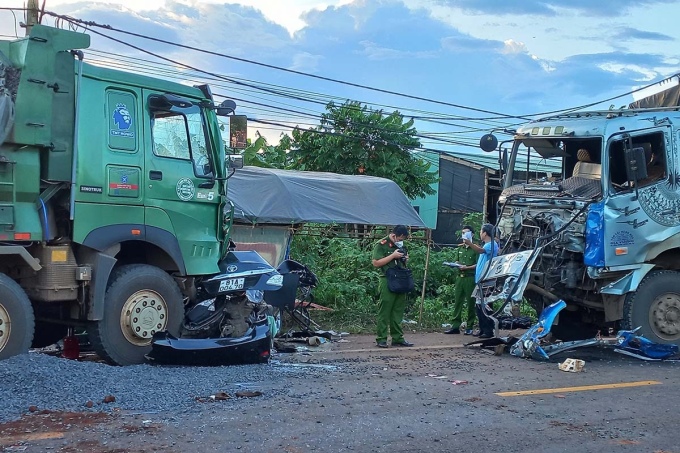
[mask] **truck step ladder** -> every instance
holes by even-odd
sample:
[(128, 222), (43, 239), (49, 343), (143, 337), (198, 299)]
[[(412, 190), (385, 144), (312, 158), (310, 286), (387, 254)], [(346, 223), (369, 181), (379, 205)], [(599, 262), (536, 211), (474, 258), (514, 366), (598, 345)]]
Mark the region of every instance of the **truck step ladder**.
[[(0, 194), (3, 196), (0, 196), (0, 226), (5, 226), (5, 231), (10, 231), (14, 229), (15, 220), (14, 217), (14, 209), (16, 202), (16, 187), (15, 162), (7, 160), (4, 156), (0, 156)], [(8, 202), (6, 194), (11, 193), (11, 201)]]

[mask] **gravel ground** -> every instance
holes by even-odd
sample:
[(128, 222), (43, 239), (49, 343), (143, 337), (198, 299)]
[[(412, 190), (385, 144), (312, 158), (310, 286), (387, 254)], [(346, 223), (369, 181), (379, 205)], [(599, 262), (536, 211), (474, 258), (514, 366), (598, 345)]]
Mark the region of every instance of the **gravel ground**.
[[(196, 409), (196, 398), (205, 398), (220, 392), (225, 392), (232, 396), (238, 391), (251, 390), (262, 390), (269, 398), (286, 391), (281, 385), (287, 380), (299, 376), (310, 378), (327, 374), (333, 367), (308, 365), (280, 364), (275, 361), (268, 365), (252, 365), (221, 367), (175, 367), (151, 365), (116, 367), (97, 362), (74, 361), (38, 353), (30, 353), (0, 361), (0, 423), (16, 419), (28, 412), (30, 406), (35, 406), (39, 410), (64, 411), (109, 411), (120, 410), (144, 413), (167, 412), (177, 416)], [(115, 402), (103, 403), (104, 399), (110, 395), (115, 397)], [(90, 409), (86, 405), (88, 400), (94, 403)]]
[[(674, 435), (680, 386), (679, 364), (641, 361), (598, 348), (570, 351), (568, 357), (586, 360), (586, 366), (581, 373), (564, 373), (553, 363), (536, 362), (464, 347), (467, 337), (434, 333), (418, 334), (409, 332), (407, 339), (417, 344), (412, 348), (377, 349), (373, 335), (351, 336), (348, 341), (326, 344), (293, 354), (276, 353), (271, 365), (213, 368), (143, 366), (119, 368), (93, 362), (76, 362), (33, 354), (0, 363), (0, 385), (1, 418), (16, 418), (34, 403), (40, 410), (0, 426), (0, 450), (31, 453), (212, 452), (400, 452), (503, 451), (509, 453), (540, 452), (679, 452)], [(261, 390), (262, 397), (200, 403), (194, 399), (224, 391), (233, 395), (242, 389)], [(102, 398), (112, 393), (118, 401), (101, 405)], [(90, 398), (96, 405), (89, 410), (83, 404)], [(521, 395), (502, 395), (513, 391), (526, 391)]]

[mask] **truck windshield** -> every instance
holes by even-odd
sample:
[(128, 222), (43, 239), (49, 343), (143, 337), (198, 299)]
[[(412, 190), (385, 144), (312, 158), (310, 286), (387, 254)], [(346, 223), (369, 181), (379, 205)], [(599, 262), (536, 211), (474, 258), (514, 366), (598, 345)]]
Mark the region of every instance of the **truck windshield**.
[(564, 158), (559, 149), (549, 153), (542, 149), (537, 149), (533, 146), (526, 146), (521, 140), (517, 140), (514, 145), (510, 160), (510, 166), (507, 173), (508, 180), (505, 186), (509, 186), (526, 183), (534, 183), (553, 182), (561, 180), (563, 175), (564, 162)]
[(593, 181), (598, 181), (601, 186), (602, 174), (602, 137), (573, 138), (539, 137), (530, 136), (516, 139), (514, 143), (507, 174), (505, 187), (521, 184), (547, 184), (559, 182), (564, 182), (561, 187), (579, 187), (585, 184), (591, 186)]
[(203, 118), (200, 111), (188, 113), (166, 112), (153, 112), (152, 127), (154, 154), (164, 157), (193, 161), (195, 175), (201, 177), (209, 177), (212, 173), (212, 167), (208, 148)]

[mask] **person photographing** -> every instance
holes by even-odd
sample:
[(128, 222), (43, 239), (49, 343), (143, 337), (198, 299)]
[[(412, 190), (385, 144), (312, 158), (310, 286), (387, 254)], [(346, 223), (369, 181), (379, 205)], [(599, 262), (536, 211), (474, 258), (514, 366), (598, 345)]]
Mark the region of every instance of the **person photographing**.
[(388, 348), (387, 339), (389, 333), (392, 339), (392, 346), (402, 346), (409, 347), (414, 345), (405, 340), (403, 334), (402, 323), (406, 302), (406, 293), (393, 292), (389, 289), (387, 279), (387, 271), (391, 268), (398, 266), (404, 267), (409, 258), (403, 242), (408, 236), (408, 228), (403, 225), (396, 225), (388, 236), (382, 239), (375, 244), (372, 255), (372, 265), (380, 270), (379, 287), (379, 300), (376, 324), (376, 343), (378, 347)]

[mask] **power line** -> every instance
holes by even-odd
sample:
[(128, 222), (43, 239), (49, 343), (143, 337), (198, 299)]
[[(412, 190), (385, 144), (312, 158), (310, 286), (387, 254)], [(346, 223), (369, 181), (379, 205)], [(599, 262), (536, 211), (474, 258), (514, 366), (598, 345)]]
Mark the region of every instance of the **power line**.
[[(440, 113), (424, 111), (423, 110), (369, 102), (359, 101), (363, 104), (368, 104), (376, 106), (399, 110), (405, 116), (415, 119), (431, 122), (466, 128), (470, 126), (461, 126), (454, 123), (431, 120), (430, 118), (438, 118), (449, 121), (458, 120), (463, 120), (482, 124), (487, 128), (478, 130), (487, 130), (490, 128), (507, 127), (511, 127), (510, 123), (479, 121), (473, 117), (453, 116)], [(293, 89), (276, 85), (230, 76), (229, 79), (234, 80), (244, 81), (250, 84), (259, 84), (274, 88), (280, 92), (279, 96), (286, 95), (292, 93), (298, 96), (306, 96), (305, 100), (319, 105), (327, 106), (328, 100), (322, 100), (324, 97), (336, 100), (346, 100), (346, 98), (342, 97), (317, 93), (305, 90)], [(126, 60), (132, 60), (132, 64), (152, 68), (162, 66), (162, 64), (140, 64), (136, 58), (108, 52), (99, 51), (95, 51), (96, 54), (112, 55), (119, 59)], [(252, 90), (247, 88), (241, 87), (242, 92), (258, 92), (262, 90), (256, 86)], [(119, 63), (112, 63), (104, 61), (103, 64), (117, 66)], [(409, 111), (419, 113), (415, 115), (405, 113)], [(223, 78), (212, 78), (212, 80), (220, 80), (224, 81)], [(182, 72), (182, 78), (186, 78), (186, 73)], [(171, 72), (178, 74), (177, 70), (172, 70)], [(231, 87), (235, 91), (239, 91), (239, 89)], [(283, 106), (288, 104), (281, 103)], [(302, 107), (297, 107), (306, 110)], [(425, 116), (418, 114), (425, 114)]]
[[(251, 110), (270, 112), (273, 110), (281, 110), (293, 116), (304, 118), (311, 118), (319, 120), (323, 117), (319, 113), (312, 114), (307, 113), (285, 108), (272, 106), (268, 104), (261, 103), (247, 99), (243, 99), (214, 92), (215, 95), (234, 100), (248, 104), (266, 107), (265, 109), (259, 109), (255, 107), (250, 107)], [(416, 137), (428, 138), (439, 141), (444, 143), (461, 144), (469, 145), (469, 143), (464, 143), (460, 141), (454, 141), (443, 139), (439, 137), (432, 137), (422, 133), (417, 133)], [(128, 66), (119, 62), (101, 61), (101, 63), (110, 67), (119, 68), (123, 67), (127, 68)], [(141, 71), (135, 66), (135, 72), (144, 72), (156, 75), (158, 71), (154, 66), (140, 64), (139, 66), (155, 69), (155, 71)], [(380, 130), (394, 132), (394, 131), (368, 124), (357, 123), (360, 125), (368, 126), (376, 130)], [(181, 78), (186, 80), (186, 74), (175, 71), (165, 71), (171, 73), (173, 78), (177, 74), (181, 74)], [(467, 127), (473, 132), (489, 129), (471, 128), (467, 126), (456, 125), (462, 128)], [(458, 133), (466, 133), (466, 131), (458, 131)], [(288, 126), (292, 129), (294, 126)], [(443, 133), (438, 134), (443, 136)], [(474, 140), (476, 141), (476, 136)], [(96, 52), (103, 53), (98, 51)]]
[[(374, 139), (363, 137), (358, 137), (341, 133), (330, 131), (326, 131), (314, 129), (308, 129), (302, 131), (324, 135), (338, 136), (355, 140), (370, 142), (379, 142), (377, 143), (398, 146), (404, 146), (400, 144), (382, 139), (383, 138)], [(287, 127), (291, 127), (280, 123), (252, 118), (254, 119), (248, 118), (248, 121), (272, 126)], [(436, 149), (419, 146), (405, 146), (411, 149), (411, 151), (425, 151), (434, 152), (440, 154), (445, 153), (444, 151)], [(478, 148), (477, 146), (464, 143), (458, 143), (463, 146)]]
[[(82, 25), (89, 30), (95, 32), (90, 27), (98, 27), (140, 38), (225, 58), (304, 76), (388, 94), (405, 97), (417, 100), (439, 104), (483, 113), (487, 113), (500, 116), (501, 118), (531, 120), (531, 117), (550, 115), (560, 113), (569, 113), (587, 108), (633, 94), (655, 84), (653, 83), (617, 96), (575, 107), (525, 115), (511, 115), (432, 99), (378, 88), (303, 72), (256, 61), (198, 48), (120, 29), (107, 25), (99, 24), (93, 21), (88, 21), (54, 13), (46, 10), (45, 13), (72, 23)], [(110, 39), (116, 39), (100, 33), (99, 34)]]
[[(236, 80), (232, 78), (202, 70), (169, 58), (163, 57), (147, 50), (96, 31), (86, 26), (89, 31), (96, 34), (124, 45), (128, 46), (146, 54), (151, 55), (161, 60), (165, 60), (201, 73), (210, 75), (219, 79), (241, 86), (243, 86), (262, 91), (278, 96), (290, 97), (297, 100), (309, 102), (313, 102), (322, 103), (317, 101), (312, 101), (290, 93), (292, 91), (285, 87), (282, 91), (281, 86), (275, 90)], [(185, 46), (174, 43), (168, 42), (143, 35), (138, 34), (115, 29), (105, 26), (94, 24), (98, 27), (110, 29), (124, 33), (148, 39), (182, 47), (188, 48), (193, 50), (202, 51), (201, 49), (197, 49), (190, 46)], [(414, 134), (415, 137), (439, 141), (446, 143), (464, 146), (477, 146), (458, 140), (444, 139), (422, 134)], [(70, 23), (84, 23), (84, 21), (70, 18), (66, 16), (56, 15), (48, 12), (49, 14), (64, 20)], [(300, 115), (315, 116), (305, 114), (301, 112), (295, 112)], [(605, 102), (616, 98), (611, 98), (601, 102)], [(379, 129), (374, 126), (370, 125), (373, 129)], [(467, 133), (464, 131), (459, 131), (459, 133)], [(644, 89), (644, 87), (637, 89), (639, 90)], [(214, 53), (218, 55), (224, 55), (222, 54)], [(389, 132), (398, 132), (389, 130)], [(284, 127), (292, 127), (290, 126), (281, 126)], [(595, 103), (589, 105), (595, 105)]]
[[(243, 58), (199, 48), (125, 30), (106, 25), (99, 24), (93, 21), (87, 21), (47, 11), (45, 13), (64, 20), (81, 25), (92, 31), (91, 27), (97, 27), (140, 38), (170, 45), (211, 55), (277, 70), (326, 81), (383, 93), (452, 107), (511, 118), (516, 118), (530, 120), (522, 116), (509, 115), (493, 111), (466, 106), (428, 98), (369, 86), (318, 75), (303, 72)], [(103, 36), (109, 37), (103, 34), (97, 33)]]
[[(654, 83), (639, 88), (620, 95), (576, 107), (569, 108), (525, 115), (510, 115), (432, 99), (407, 94), (354, 83), (280, 67), (256, 61), (198, 48), (116, 28), (109, 25), (104, 25), (55, 13), (50, 11), (42, 11), (42, 15), (49, 15), (77, 26), (83, 26), (90, 31), (117, 42), (122, 42), (104, 34), (95, 32), (91, 27), (98, 27), (125, 34), (186, 49), (265, 67), (304, 76), (360, 88), (413, 99), (445, 105), (468, 110), (499, 115), (501, 119), (517, 119), (530, 120), (529, 117), (542, 116), (560, 113), (568, 113), (587, 108), (627, 96), (652, 86)], [(22, 10), (18, 8), (0, 8), (6, 10)], [(134, 46), (127, 44), (138, 50), (144, 51)], [(158, 58), (163, 58), (153, 54)], [(275, 94), (282, 95), (280, 92)]]
[[(435, 137), (431, 137), (415, 133), (413, 136), (419, 138), (428, 138), (446, 143), (455, 144), (466, 146), (470, 146), (470, 144), (459, 141), (451, 140), (444, 139)], [(379, 130), (392, 133), (399, 132), (393, 130), (377, 127), (373, 125), (369, 124), (363, 124), (375, 130)], [(168, 59), (176, 64), (183, 65), (191, 68), (190, 66), (184, 64), (179, 62), (175, 62), (174, 60)], [(216, 74), (208, 73), (219, 79), (223, 77)], [(247, 102), (262, 105), (269, 107), (267, 105), (251, 101), (246, 101)], [(137, 49), (141, 51), (147, 52), (155, 56), (156, 55), (143, 49)], [(218, 96), (227, 97), (223, 95), (216, 93), (214, 94)], [(204, 71), (192, 68), (193, 69), (204, 73)], [(296, 113), (304, 115), (304, 113), (300, 112), (296, 112)], [(287, 126), (292, 129), (295, 127)], [(234, 98), (229, 96), (229, 98), (234, 99)], [(159, 57), (164, 59), (166, 57)], [(291, 109), (284, 109), (289, 111)], [(132, 46), (135, 48), (137, 46)]]

